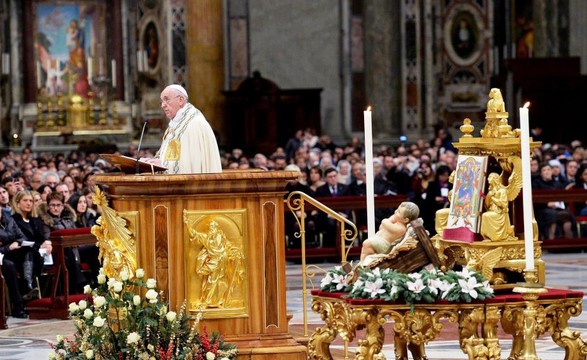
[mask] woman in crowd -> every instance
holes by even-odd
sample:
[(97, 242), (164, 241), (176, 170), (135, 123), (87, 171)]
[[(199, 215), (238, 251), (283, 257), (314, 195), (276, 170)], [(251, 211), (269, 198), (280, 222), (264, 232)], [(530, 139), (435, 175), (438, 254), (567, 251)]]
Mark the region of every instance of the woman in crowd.
[(38, 207), (42, 202), (43, 204), (43, 200), (40, 193), (36, 191), (32, 190), (31, 189), (31, 194), (33, 197), (34, 207)]
[(77, 194), (71, 196), (68, 202), (69, 206), (75, 211), (76, 216), (76, 220), (75, 224), (77, 228), (87, 227), (91, 227), (96, 224), (97, 214), (94, 210), (89, 208), (86, 196)]
[[(17, 193), (13, 200), (13, 217), (15, 222), (22, 232), (27, 240), (35, 251), (33, 251), (33, 274), (35, 277), (39, 276), (44, 265), (44, 261), (39, 251), (40, 249), (49, 256), (52, 250), (52, 246), (49, 240), (49, 233), (45, 228), (42, 220), (37, 215), (37, 211), (35, 206), (32, 191), (25, 190)], [(31, 291), (22, 297), (26, 300), (32, 298), (36, 298), (40, 297), (39, 289), (33, 286)]]
[(78, 194), (82, 192), (81, 191), (77, 186), (77, 185), (72, 177), (68, 175), (65, 175), (62, 180), (62, 183), (67, 185), (69, 192), (72, 195), (78, 193)]
[(425, 202), (426, 194), (429, 184), (433, 181), (435, 177), (435, 173), (429, 161), (422, 161), (419, 167), (416, 171), (412, 179), (411, 187), (414, 195), (413, 200), (420, 208), (423, 208)]
[[(95, 225), (98, 215), (94, 210), (88, 207), (87, 196), (75, 194), (68, 201), (69, 206), (75, 211), (76, 219), (75, 224), (77, 228), (91, 227)], [(94, 246), (84, 246), (80, 247), (80, 253), (81, 261), (88, 264), (92, 273), (92, 281), (97, 278), (101, 265), (98, 259), (99, 253), (98, 247)]]
[(23, 246), (23, 242), (26, 238), (17, 225), (13, 218), (5, 215), (4, 212), (0, 211), (0, 254), (2, 254), (2, 265), (1, 263), (2, 274), (6, 283), (12, 304), (12, 316), (19, 318), (26, 318), (27, 315), (24, 309), (24, 302), (19, 281), (19, 274), (24, 283), (24, 289), (28, 295), (33, 289), (33, 248), (29, 246)]
[(325, 182), (323, 179), (323, 170), (318, 166), (313, 166), (310, 168), (309, 177), (309, 186), (312, 192), (312, 194), (315, 193), (317, 188), (325, 184)]
[[(39, 216), (43, 221), (46, 232), (51, 232), (59, 230), (70, 229), (76, 228), (76, 216), (75, 212), (69, 205), (64, 203), (64, 199), (62, 193), (54, 192), (47, 197), (47, 202), (42, 204), (39, 208)], [(69, 271), (70, 293), (76, 293), (80, 291), (86, 283), (86, 279), (82, 273), (80, 265), (81, 264), (80, 249), (76, 248), (66, 248), (65, 251), (66, 264)]]
[(46, 203), (48, 195), (52, 193), (53, 191), (53, 189), (48, 185), (44, 184), (40, 186), (39, 187), (37, 190), (41, 197), (42, 201)]

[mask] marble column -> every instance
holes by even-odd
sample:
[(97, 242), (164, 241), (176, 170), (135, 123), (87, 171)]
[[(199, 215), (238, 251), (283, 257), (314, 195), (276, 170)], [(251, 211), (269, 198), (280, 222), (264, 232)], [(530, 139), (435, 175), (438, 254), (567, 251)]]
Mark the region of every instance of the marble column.
[(587, 74), (587, 44), (585, 40), (587, 37), (587, 23), (585, 20), (587, 17), (587, 2), (584, 0), (571, 0), (569, 6), (569, 24), (570, 32), (569, 44), (570, 56), (577, 56), (581, 58), (581, 72), (583, 75)]
[(190, 98), (190, 102), (202, 111), (214, 129), (220, 132), (222, 138), (226, 138), (225, 127), (223, 121), (223, 112), (224, 98), (219, 95), (223, 89), (224, 80), (223, 33), (223, 2), (215, 0), (199, 0), (197, 1), (186, 1), (186, 19), (190, 19), (186, 23), (186, 60), (188, 71), (186, 84)]
[(374, 139), (388, 139), (393, 135), (397, 135), (401, 128), (401, 101), (402, 95), (401, 57), (400, 2), (383, 0), (365, 0), (364, 5), (365, 57), (365, 91), (368, 103), (373, 106), (373, 133), (377, 134)]
[(569, 55), (569, 0), (534, 0), (532, 9), (533, 13), (534, 27), (534, 53), (535, 57), (563, 57)]

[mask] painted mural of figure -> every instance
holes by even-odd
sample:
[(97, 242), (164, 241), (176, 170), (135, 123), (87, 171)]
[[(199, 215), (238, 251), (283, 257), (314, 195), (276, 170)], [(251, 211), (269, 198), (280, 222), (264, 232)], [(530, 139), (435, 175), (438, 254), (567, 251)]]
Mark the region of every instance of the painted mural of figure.
[(66, 45), (69, 52), (69, 65), (70, 75), (73, 81), (75, 81), (74, 86), (75, 93), (86, 97), (89, 87), (87, 76), (86, 62), (85, 45), (85, 35), (83, 25), (82, 27), (77, 19), (72, 19), (69, 26), (66, 30)]
[(152, 69), (156, 67), (158, 62), (159, 50), (159, 41), (158, 37), (157, 30), (153, 24), (154, 23), (150, 23), (147, 27), (146, 34), (145, 49), (147, 53), (147, 62), (148, 66)]
[(470, 23), (465, 19), (461, 19), (455, 27), (453, 33), (452, 38), (453, 46), (457, 55), (463, 58), (468, 58), (473, 52), (475, 48), (475, 35), (472, 28)]
[(77, 71), (84, 70), (86, 65), (85, 46), (85, 38), (83, 28), (80, 28), (78, 20), (72, 19), (70, 25), (66, 31), (66, 44), (69, 54), (70, 67)]

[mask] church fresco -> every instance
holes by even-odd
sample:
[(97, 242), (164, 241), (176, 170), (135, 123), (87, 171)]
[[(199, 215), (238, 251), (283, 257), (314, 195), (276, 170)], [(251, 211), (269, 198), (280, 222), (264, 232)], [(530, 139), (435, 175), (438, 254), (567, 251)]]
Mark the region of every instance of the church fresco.
[(52, 96), (60, 94), (75, 94), (86, 97), (91, 89), (93, 77), (108, 75), (108, 67), (105, 62), (106, 57), (105, 30), (104, 22), (105, 4), (99, 1), (80, 3), (76, 1), (61, 1), (40, 1), (34, 4), (34, 15), (35, 25), (34, 29), (35, 54), (34, 58), (36, 69), (37, 89), (42, 94)]

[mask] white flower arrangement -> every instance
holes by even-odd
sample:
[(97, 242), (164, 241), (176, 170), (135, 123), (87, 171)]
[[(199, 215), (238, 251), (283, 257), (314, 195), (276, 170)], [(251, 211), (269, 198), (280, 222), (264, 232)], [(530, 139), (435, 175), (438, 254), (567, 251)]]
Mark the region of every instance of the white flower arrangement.
[(387, 301), (404, 301), (411, 306), (418, 302), (432, 303), (438, 300), (443, 299), (453, 302), (470, 302), (474, 300), (482, 300), (494, 297), (494, 292), (487, 279), (481, 274), (466, 268), (460, 271), (451, 270), (445, 273), (435, 269), (431, 270), (423, 270), (417, 273), (406, 274), (397, 272), (391, 269), (367, 268), (360, 269), (358, 278), (353, 284), (349, 283), (350, 277), (339, 265), (327, 271), (320, 285), (322, 291), (331, 292), (346, 292), (349, 298), (380, 299)]
[(178, 360), (182, 359), (203, 360), (228, 360), (235, 359), (238, 353), (236, 346), (224, 342), (224, 338), (219, 333), (213, 333), (209, 336), (205, 327), (202, 333), (197, 333), (196, 328), (201, 317), (201, 312), (190, 326), (192, 318), (186, 315), (185, 303), (178, 312), (168, 310), (168, 305), (160, 301), (155, 279), (143, 280), (144, 272), (141, 268), (133, 275), (123, 272), (119, 279), (106, 279), (102, 269), (98, 278), (100, 285), (95, 289), (83, 289), (88, 298), (69, 305), (69, 310), (77, 331), (72, 339), (67, 339), (60, 335), (57, 336), (57, 341), (53, 346), (54, 351), (48, 355), (52, 359), (94, 359), (112, 360), (129, 359)]

